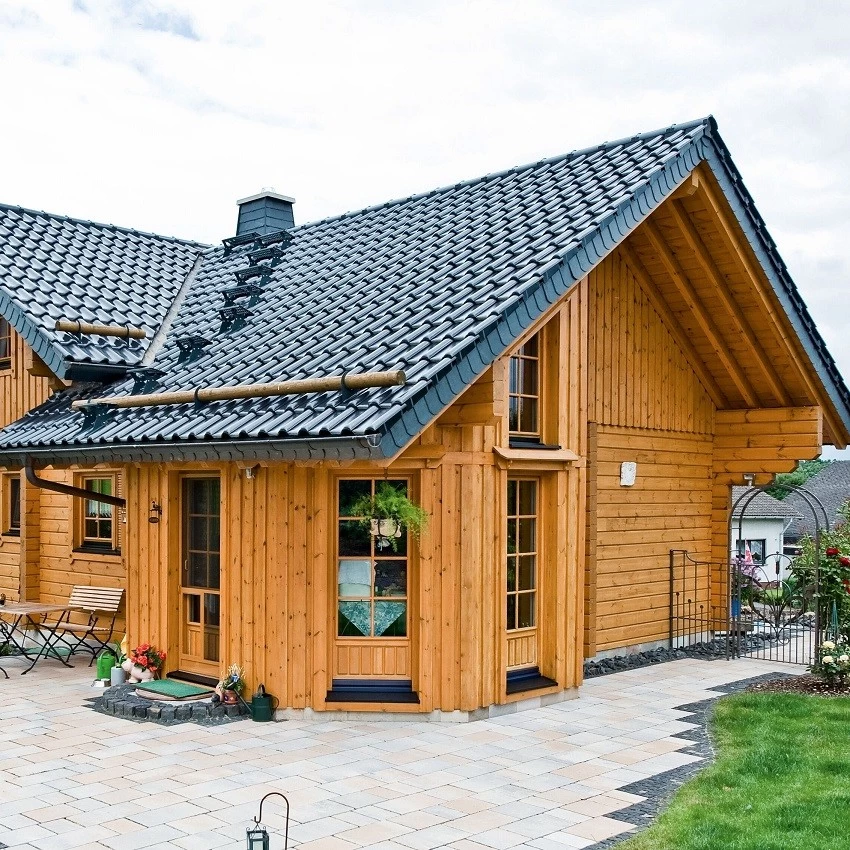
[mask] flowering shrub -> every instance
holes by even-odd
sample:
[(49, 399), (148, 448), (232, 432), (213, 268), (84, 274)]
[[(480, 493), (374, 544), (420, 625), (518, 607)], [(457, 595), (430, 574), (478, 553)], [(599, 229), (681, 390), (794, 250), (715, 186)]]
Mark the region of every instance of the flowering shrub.
[(226, 690), (230, 690), (240, 694), (243, 690), (245, 686), (244, 677), (244, 671), (238, 664), (231, 664), (228, 668), (226, 674), (219, 683), (219, 687), (222, 691)]
[(158, 649), (154, 646), (148, 643), (143, 643), (130, 652), (128, 657), (133, 665), (149, 671), (156, 675), (162, 670), (166, 656), (166, 652)]
[(801, 553), (793, 561), (790, 572), (802, 596), (812, 601), (815, 584), (815, 567), (817, 567), (819, 607), (820, 622), (825, 626), (837, 618), (837, 633), (850, 641), (850, 553), (850, 502), (840, 510), (841, 520), (834, 529), (822, 532), (820, 553), (815, 552), (814, 540), (808, 536), (801, 541)]
[(813, 673), (824, 678), (830, 683), (839, 682), (843, 684), (846, 676), (850, 673), (850, 645), (845, 643), (826, 640), (817, 648), (816, 662), (808, 669)]

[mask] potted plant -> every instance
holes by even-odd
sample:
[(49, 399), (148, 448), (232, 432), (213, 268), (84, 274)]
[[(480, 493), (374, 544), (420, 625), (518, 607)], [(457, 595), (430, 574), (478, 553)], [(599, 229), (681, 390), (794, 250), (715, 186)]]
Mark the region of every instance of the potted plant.
[(222, 702), (227, 705), (238, 705), (239, 697), (245, 688), (244, 671), (238, 664), (231, 664), (228, 668), (226, 673), (219, 682), (215, 690)]
[(123, 669), (128, 673), (130, 682), (135, 683), (152, 680), (157, 678), (164, 664), (166, 653), (147, 643), (143, 643), (131, 651), (122, 665)]
[(427, 512), (408, 498), (403, 489), (386, 482), (379, 482), (373, 496), (364, 495), (355, 501), (350, 510), (352, 516), (362, 517), (360, 523), (369, 530), (372, 535), (378, 538), (379, 549), (390, 544), (395, 552), (403, 529), (407, 529), (418, 541), (427, 526), (428, 518)]

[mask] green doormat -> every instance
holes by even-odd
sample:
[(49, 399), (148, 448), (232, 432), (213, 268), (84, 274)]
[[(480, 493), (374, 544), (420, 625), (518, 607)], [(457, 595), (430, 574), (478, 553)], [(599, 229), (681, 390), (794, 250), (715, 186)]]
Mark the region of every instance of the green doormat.
[(212, 695), (211, 689), (169, 679), (140, 682), (136, 687), (136, 693), (140, 696), (147, 698), (170, 700), (187, 700), (198, 699)]

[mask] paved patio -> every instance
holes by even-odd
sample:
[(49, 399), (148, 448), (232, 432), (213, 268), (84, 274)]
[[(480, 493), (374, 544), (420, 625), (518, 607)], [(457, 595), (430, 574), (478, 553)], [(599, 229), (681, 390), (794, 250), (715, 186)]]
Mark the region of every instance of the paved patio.
[[(499, 718), (463, 724), (438, 724), (415, 721), (238, 723), (209, 728), (188, 724), (166, 727), (95, 714), (83, 701), (99, 693), (90, 687), (92, 673), (82, 665), (72, 670), (46, 664), (23, 678), (16, 662), (3, 659), (11, 678), (0, 683), (0, 845), (28, 850), (174, 848), (240, 848), (261, 796), (273, 789), (287, 794), (292, 804), (290, 846), (305, 850), (431, 850), (438, 847), (459, 850), (564, 850), (590, 847), (636, 828), (617, 818), (617, 811), (642, 802), (642, 796), (621, 791), (624, 787), (702, 759), (688, 750), (694, 741), (674, 736), (694, 728), (693, 716), (674, 707), (720, 695), (711, 688), (771, 672), (803, 672), (801, 668), (761, 661), (677, 661), (589, 680), (580, 699)], [(275, 850), (283, 847), (281, 809), (272, 798), (263, 811)]]

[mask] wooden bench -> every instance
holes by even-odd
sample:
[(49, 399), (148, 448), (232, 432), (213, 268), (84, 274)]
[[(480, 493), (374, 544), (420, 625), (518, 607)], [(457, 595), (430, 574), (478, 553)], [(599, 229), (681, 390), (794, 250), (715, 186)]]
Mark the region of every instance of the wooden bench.
[[(109, 644), (112, 639), (118, 612), (124, 592), (122, 588), (114, 588), (87, 586), (74, 586), (70, 595), (66, 611), (55, 624), (51, 624), (50, 628), (58, 640), (66, 646), (71, 654), (80, 651), (89, 652), (92, 656), (90, 667), (100, 651), (109, 649)], [(87, 615), (87, 622), (72, 622), (72, 616), (76, 613)]]

